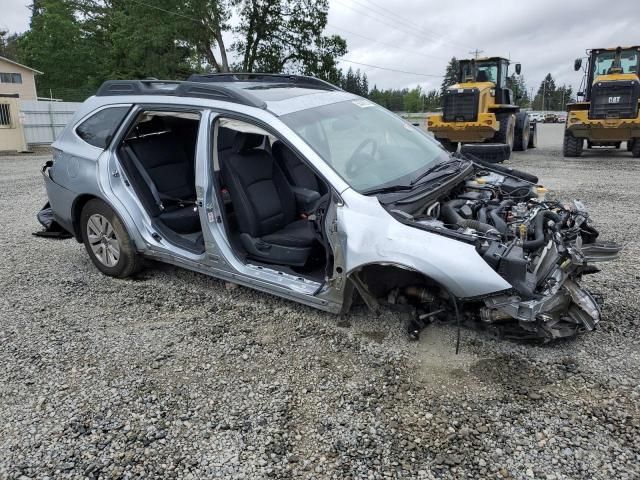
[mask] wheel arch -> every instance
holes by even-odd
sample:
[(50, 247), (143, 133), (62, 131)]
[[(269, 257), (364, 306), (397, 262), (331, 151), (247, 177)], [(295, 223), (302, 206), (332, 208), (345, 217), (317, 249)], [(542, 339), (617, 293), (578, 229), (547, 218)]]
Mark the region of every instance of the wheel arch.
[(411, 286), (423, 286), (436, 291), (449, 291), (444, 285), (423, 273), (410, 266), (395, 262), (371, 262), (360, 266), (347, 274), (347, 281), (352, 288), (347, 289), (342, 311), (343, 314), (348, 312), (354, 300), (357, 293), (369, 308), (375, 311), (378, 304), (377, 300), (384, 297), (395, 288), (403, 288)]
[(72, 222), (73, 234), (78, 244), (83, 242), (82, 236), (82, 232), (80, 224), (80, 219), (82, 211), (85, 205), (90, 201), (94, 199), (98, 199), (104, 201), (104, 199), (92, 194), (80, 194), (74, 201), (72, 205)]

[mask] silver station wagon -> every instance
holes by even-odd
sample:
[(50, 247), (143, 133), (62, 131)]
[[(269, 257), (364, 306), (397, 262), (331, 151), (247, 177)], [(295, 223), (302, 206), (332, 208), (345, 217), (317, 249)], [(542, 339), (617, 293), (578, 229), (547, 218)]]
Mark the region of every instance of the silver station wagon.
[(486, 329), (506, 337), (550, 340), (594, 329), (600, 320), (599, 300), (578, 284), (583, 275), (598, 272), (592, 263), (617, 258), (620, 247), (601, 241), (582, 203), (547, 200), (544, 187), (530, 174), (459, 155), (450, 155), (428, 134), (368, 100), (343, 91), (321, 80), (300, 76), (257, 74), (207, 74), (192, 76), (188, 81), (122, 80), (105, 82), (93, 97), (87, 100), (54, 144), (54, 154), (42, 170), (49, 199), (47, 230), (67, 232), (83, 243), (95, 266), (107, 276), (128, 277), (139, 269), (145, 256), (266, 292), (327, 311), (344, 314), (358, 301), (376, 312), (388, 307), (413, 312), (409, 330), (415, 336), (429, 322), (451, 320)]

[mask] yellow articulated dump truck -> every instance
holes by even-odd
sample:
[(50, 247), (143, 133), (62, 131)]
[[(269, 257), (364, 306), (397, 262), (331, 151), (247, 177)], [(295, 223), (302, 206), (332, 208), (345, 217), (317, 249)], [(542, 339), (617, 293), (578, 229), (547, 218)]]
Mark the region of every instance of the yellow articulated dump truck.
[[(632, 152), (633, 157), (640, 157), (640, 122), (639, 107), (640, 87), (639, 68), (640, 46), (623, 48), (597, 49), (588, 50), (588, 63), (586, 67), (581, 90), (578, 94), (582, 101), (566, 105), (568, 112), (564, 135), (563, 151), (564, 157), (577, 157), (581, 155), (586, 142), (587, 148), (602, 146), (620, 148), (622, 142), (626, 142), (627, 150)], [(580, 71), (582, 64), (582, 58), (577, 58), (574, 64), (575, 71)]]
[[(458, 82), (444, 92), (442, 113), (428, 116), (427, 128), (444, 147), (455, 153), (461, 143), (461, 153), (471, 154), (490, 162), (499, 163), (509, 158), (512, 150), (522, 151), (536, 146), (537, 137), (536, 122), (530, 122), (528, 114), (515, 104), (514, 92), (507, 85), (509, 60), (499, 57), (464, 60), (459, 61)], [(515, 72), (520, 75), (521, 68), (520, 64), (515, 64)]]

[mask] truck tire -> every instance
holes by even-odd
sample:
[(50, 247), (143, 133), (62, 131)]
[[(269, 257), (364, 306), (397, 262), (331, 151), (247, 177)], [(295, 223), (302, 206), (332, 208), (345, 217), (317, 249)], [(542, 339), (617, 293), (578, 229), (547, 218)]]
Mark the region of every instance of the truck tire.
[(444, 138), (436, 138), (442, 145), (446, 150), (453, 153), (457, 152), (459, 143), (457, 142), (452, 142), (451, 140)]
[(142, 258), (138, 254), (132, 241), (122, 222), (110, 206), (100, 199), (95, 199), (88, 201), (82, 210), (80, 217), (80, 226), (83, 242), (91, 260), (94, 264), (103, 274), (118, 278), (125, 278), (137, 272), (142, 267)]
[(631, 150), (632, 154), (632, 157), (636, 158), (640, 158), (640, 138), (634, 138), (632, 144)]
[(563, 149), (563, 157), (580, 157), (583, 150), (584, 140), (583, 138), (575, 137), (569, 130), (565, 130), (564, 134)]
[(516, 115), (516, 120), (514, 134), (514, 138), (513, 151), (526, 151), (529, 145), (530, 129), (530, 121), (527, 112), (518, 112)]
[(497, 114), (497, 119), (500, 123), (500, 127), (498, 132), (496, 132), (491, 143), (507, 144), (509, 148), (509, 157), (514, 145), (515, 127), (515, 114), (510, 113)]
[(532, 124), (531, 122), (531, 129), (529, 137), (529, 141), (528, 148), (530, 149), (537, 148), (537, 122), (533, 122)]
[(479, 143), (475, 144), (463, 144), (461, 147), (461, 154), (478, 158), (484, 162), (493, 164), (500, 163), (510, 158), (511, 148), (506, 144), (502, 143)]

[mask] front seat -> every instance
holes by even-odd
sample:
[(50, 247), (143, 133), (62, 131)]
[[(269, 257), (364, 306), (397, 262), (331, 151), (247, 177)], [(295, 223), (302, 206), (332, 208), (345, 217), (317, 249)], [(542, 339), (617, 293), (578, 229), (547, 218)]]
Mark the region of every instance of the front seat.
[(233, 204), (240, 232), (240, 240), (250, 257), (268, 263), (296, 266), (303, 266), (306, 262), (316, 238), (312, 223), (305, 219), (297, 219), (295, 196), (284, 174), (271, 155), (263, 149), (259, 148), (265, 137), (261, 135), (241, 132), (236, 135), (231, 152), (221, 163), (221, 172)]
[(318, 180), (315, 174), (290, 148), (280, 141), (275, 141), (272, 147), (272, 153), (274, 158), (282, 169), (287, 175), (292, 185), (320, 193), (320, 188)]
[(485, 70), (479, 70), (476, 75), (476, 81), (479, 82), (488, 82), (489, 80), (487, 73)]

